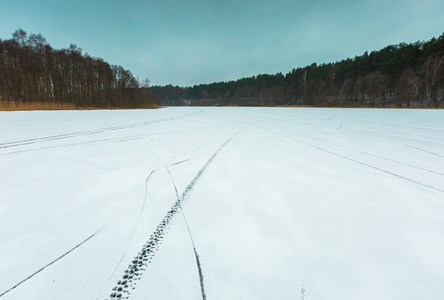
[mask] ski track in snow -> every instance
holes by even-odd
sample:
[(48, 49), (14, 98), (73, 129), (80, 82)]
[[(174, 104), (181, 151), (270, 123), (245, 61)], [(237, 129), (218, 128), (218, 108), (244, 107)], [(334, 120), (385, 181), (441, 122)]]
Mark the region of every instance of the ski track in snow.
[[(382, 133), (378, 131), (368, 131), (364, 133), (363, 133), (359, 131), (350, 129), (346, 129), (347, 131), (354, 132), (360, 135), (366, 134), (370, 134), (377, 137), (383, 137), (390, 140), (390, 139), (394, 139), (405, 142), (412, 142), (424, 144), (429, 145), (439, 146), (443, 146), (443, 143), (442, 143), (435, 141), (427, 141), (416, 139), (407, 138), (403, 137), (399, 137), (399, 136)], [(371, 128), (369, 127), (367, 126), (367, 128)]]
[(437, 172), (432, 170), (417, 166), (409, 164), (392, 159), (377, 155), (373, 154), (360, 150), (355, 149), (337, 144), (332, 142), (325, 141), (321, 139), (315, 138), (308, 136), (300, 134), (302, 136), (324, 143), (336, 146), (345, 149), (359, 153), (369, 156), (375, 157), (381, 159), (413, 168), (424, 171), (432, 173), (437, 175), (444, 176), (444, 173)]
[(424, 152), (437, 156), (441, 158), (444, 158), (444, 156), (440, 155), (430, 151), (426, 150), (413, 146), (405, 144), (405, 146), (418, 150)]
[(113, 291), (110, 296), (110, 299), (129, 299), (130, 291), (135, 289), (137, 283), (141, 278), (148, 265), (153, 258), (174, 222), (175, 218), (182, 208), (182, 204), (191, 196), (192, 191), (202, 175), (218, 154), (233, 138), (245, 129), (245, 127), (231, 136), (225, 143), (220, 146), (204, 165), (191, 181), (182, 193), (181, 197), (177, 199), (171, 208), (167, 213), (150, 238), (145, 244), (142, 249), (134, 258), (131, 263), (125, 271), (122, 280), (118, 281), (116, 286), (112, 289)]
[(143, 202), (140, 210), (139, 215), (132, 233), (125, 249), (119, 261), (111, 274), (106, 282), (104, 287), (100, 292), (96, 299), (99, 299), (103, 292), (107, 287), (109, 283), (109, 282), (117, 270), (124, 258), (127, 252), (132, 241), (139, 224), (146, 203), (148, 191), (148, 182), (150, 178), (156, 170), (152, 170), (145, 180), (145, 193)]
[[(444, 146), (442, 145), (444, 144), (438, 141), (427, 141), (416, 139), (406, 138), (379, 132), (376, 132), (372, 131), (371, 133), (374, 135), (379, 136), (377, 135), (386, 137), (390, 139), (396, 139), (402, 141), (413, 142), (425, 144), (430, 145)], [(399, 132), (394, 132), (397, 133)]]
[(99, 143), (103, 142), (112, 143), (124, 142), (128, 141), (142, 139), (154, 135), (178, 132), (182, 130), (167, 130), (169, 131), (155, 132), (149, 133), (123, 137), (111, 138), (101, 139), (89, 141), (73, 143), (64, 144), (44, 147), (34, 148), (0, 153), (0, 155), (18, 154), (19, 153), (35, 151), (40, 150), (45, 150), (58, 148), (74, 146), (88, 144)]
[[(152, 170), (145, 180), (145, 193), (144, 198), (139, 215), (132, 233), (127, 245), (119, 261), (111, 274), (105, 284), (104, 288), (102, 288), (99, 294), (95, 299), (99, 299), (103, 292), (108, 286), (109, 282), (112, 278), (115, 273), (123, 260), (128, 250), (140, 222), (141, 217), (143, 212), (146, 205), (148, 193), (148, 184), (149, 180), (156, 170)], [(186, 159), (181, 161), (174, 163), (168, 166), (174, 166), (185, 162), (191, 159)], [(176, 192), (177, 194), (177, 190), (176, 188)]]
[(114, 131), (136, 127), (143, 126), (169, 121), (175, 120), (191, 116), (202, 113), (202, 111), (193, 113), (187, 114), (175, 117), (159, 119), (157, 120), (128, 124), (119, 126), (107, 127), (95, 130), (89, 130), (63, 134), (43, 137), (27, 139), (16, 141), (6, 142), (0, 143), (0, 149), (15, 147), (45, 142), (65, 139), (83, 136), (99, 134), (101, 133)]
[[(201, 290), (202, 300), (206, 300), (206, 295), (205, 291), (203, 274), (200, 262), (199, 255), (197, 251), (193, 236), (192, 235), (187, 219), (184, 214), (182, 206), (180, 206), (180, 211), (186, 225), (189, 236), (192, 244), (195, 257), (198, 270), (198, 272), (200, 283)], [(178, 192), (177, 187), (174, 181), (171, 173), (168, 167), (178, 164), (178, 162), (167, 167), (165, 167), (168, 173), (175, 190), (176, 196), (176, 201), (179, 201), (179, 196)]]
[(393, 172), (386, 170), (364, 162), (357, 160), (335, 152), (311, 144), (285, 135), (259, 126), (256, 127), (269, 132), (305, 145), (318, 150), (331, 154), (362, 165), (382, 172), (402, 179), (416, 184), (424, 187), (438, 191), (444, 193), (444, 189), (439, 188), (425, 183), (421, 182), (415, 180)]
[(0, 298), (16, 288), (20, 285), (33, 277), (45, 269), (61, 259), (73, 251), (81, 246), (96, 235), (101, 229), (100, 229), (80, 243), (56, 259), (51, 262), (32, 274), (15, 285), (6, 291), (0, 294)]
[(176, 155), (172, 157), (169, 158), (171, 159), (176, 158), (182, 156), (189, 154), (190, 154), (197, 151), (203, 147), (204, 143), (205, 142), (202, 142), (199, 147), (196, 148), (186, 152), (182, 153), (178, 155)]

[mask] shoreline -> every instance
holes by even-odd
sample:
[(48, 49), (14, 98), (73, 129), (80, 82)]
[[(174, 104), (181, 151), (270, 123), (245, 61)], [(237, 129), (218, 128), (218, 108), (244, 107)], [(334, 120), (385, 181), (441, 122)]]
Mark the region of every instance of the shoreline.
[(63, 110), (118, 110), (141, 109), (157, 109), (162, 107), (155, 104), (144, 107), (91, 107), (89, 106), (85, 107), (77, 106), (71, 103), (51, 103), (29, 102), (18, 102), (20, 103), (12, 102), (0, 102), (0, 111), (45, 111), (52, 110), (56, 111)]

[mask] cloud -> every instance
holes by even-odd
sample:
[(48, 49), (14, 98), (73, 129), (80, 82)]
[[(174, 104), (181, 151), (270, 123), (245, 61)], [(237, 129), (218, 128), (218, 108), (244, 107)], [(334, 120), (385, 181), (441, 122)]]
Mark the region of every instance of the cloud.
[(256, 0), (233, 1), (199, 0), (107, 1), (103, 0), (91, 1), (87, 0), (69, 1), (43, 0), (38, 1), (24, 0), (4, 0), (0, 12), (1, 38), (8, 38), (15, 29), (22, 28), (31, 33), (40, 33), (56, 48), (67, 47), (73, 42), (93, 56), (101, 57), (112, 64), (119, 64), (141, 78), (149, 77), (153, 84), (168, 84), (189, 85), (219, 81), (225, 81), (263, 73), (287, 72), (296, 67), (303, 67), (312, 63), (332, 62), (361, 54), (366, 51), (377, 50), (389, 44), (429, 39), (442, 33), (444, 26), (444, 20), (441, 13), (444, 9), (444, 2), (440, 0), (426, 0), (419, 2), (411, 0), (375, 1), (352, 0), (326, 1), (278, 0), (274, 1)]

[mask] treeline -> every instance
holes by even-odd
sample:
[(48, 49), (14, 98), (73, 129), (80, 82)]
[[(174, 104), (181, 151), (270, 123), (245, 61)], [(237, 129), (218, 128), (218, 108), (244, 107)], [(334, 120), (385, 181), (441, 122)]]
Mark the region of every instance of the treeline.
[(191, 87), (165, 86), (152, 86), (151, 91), (152, 97), (161, 105), (232, 105), (255, 106), (296, 105), (353, 107), (442, 107), (444, 103), (444, 33), (438, 38), (433, 38), (426, 42), (419, 42), (408, 44), (404, 43), (388, 46), (378, 51), (366, 52), (362, 55), (332, 63), (318, 65), (314, 63), (303, 68), (297, 68), (286, 74), (260, 75), (233, 81), (199, 85)]
[(41, 34), (28, 34), (20, 28), (12, 34), (12, 39), (6, 40), (0, 40), (0, 101), (29, 103), (33, 102), (44, 103), (57, 103), (72, 104), (76, 107), (123, 108), (137, 108), (146, 107), (152, 104), (149, 95), (149, 87), (147, 78), (140, 83), (129, 71), (118, 65), (111, 65), (100, 58), (94, 58), (86, 54), (82, 54), (82, 50), (76, 46), (71, 44), (70, 48), (58, 50), (52, 48)]

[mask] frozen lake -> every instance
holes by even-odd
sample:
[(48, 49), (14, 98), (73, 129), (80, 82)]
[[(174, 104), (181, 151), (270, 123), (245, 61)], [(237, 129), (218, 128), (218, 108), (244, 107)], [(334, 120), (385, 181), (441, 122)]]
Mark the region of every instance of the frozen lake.
[(323, 109), (319, 108), (209, 108), (183, 107), (154, 110), (0, 112), (0, 298), (5, 300), (62, 299), (155, 299), (202, 299), (204, 294), (207, 299), (373, 299), (444, 299), (444, 110)]

